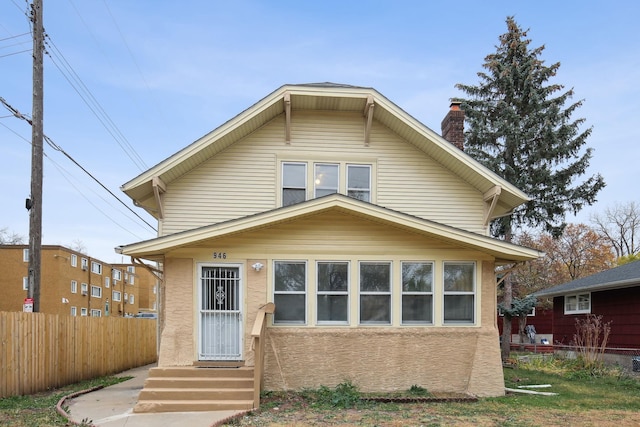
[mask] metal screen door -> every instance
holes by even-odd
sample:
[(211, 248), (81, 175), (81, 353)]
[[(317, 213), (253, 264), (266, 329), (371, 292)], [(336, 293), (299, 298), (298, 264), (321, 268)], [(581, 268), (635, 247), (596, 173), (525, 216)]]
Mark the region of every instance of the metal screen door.
[(240, 267), (228, 266), (201, 266), (200, 271), (200, 299), (199, 303), (200, 319), (200, 339), (199, 360), (242, 360), (242, 331), (241, 290)]

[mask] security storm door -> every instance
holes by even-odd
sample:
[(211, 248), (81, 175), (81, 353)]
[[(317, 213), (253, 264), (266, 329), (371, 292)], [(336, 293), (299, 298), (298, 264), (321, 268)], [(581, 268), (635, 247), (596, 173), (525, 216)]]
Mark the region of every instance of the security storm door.
[(240, 266), (206, 266), (202, 265), (200, 269), (199, 312), (199, 360), (224, 361), (234, 361), (242, 359), (242, 333), (243, 329), (241, 305), (242, 307)]

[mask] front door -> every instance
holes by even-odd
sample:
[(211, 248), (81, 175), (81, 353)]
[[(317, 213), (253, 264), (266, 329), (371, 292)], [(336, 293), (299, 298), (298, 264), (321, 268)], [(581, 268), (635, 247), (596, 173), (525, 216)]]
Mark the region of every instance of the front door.
[(242, 322), (241, 273), (240, 265), (217, 265), (209, 266), (201, 265), (199, 269), (200, 276), (199, 303), (199, 360), (233, 361), (242, 360), (242, 336), (243, 326)]

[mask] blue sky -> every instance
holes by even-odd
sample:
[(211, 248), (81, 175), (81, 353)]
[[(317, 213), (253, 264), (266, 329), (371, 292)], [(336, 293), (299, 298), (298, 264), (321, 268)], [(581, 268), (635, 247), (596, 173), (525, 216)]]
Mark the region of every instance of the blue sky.
[[(521, 27), (530, 29), (531, 47), (546, 45), (542, 57), (547, 64), (562, 63), (556, 78), (552, 82), (575, 88), (574, 100), (586, 100), (573, 118), (584, 117), (594, 131), (587, 144), (595, 150), (588, 174), (601, 173), (607, 183), (596, 205), (566, 219), (570, 222), (588, 222), (590, 213), (598, 213), (617, 202), (640, 201), (637, 173), (640, 156), (640, 84), (640, 35), (637, 30), (640, 1), (474, 1), (438, 2), (416, 1), (284, 1), (44, 0), (44, 25), (51, 42), (45, 60), (45, 134), (128, 203), (119, 186), (189, 144), (285, 83), (332, 82), (373, 87), (437, 133), (452, 97), (463, 95), (454, 88), (456, 83), (475, 84), (485, 56), (495, 51), (499, 35), (506, 32), (505, 18), (512, 14)], [(45, 146), (43, 220), (43, 244), (71, 245), (79, 239), (91, 255), (109, 263), (123, 260), (113, 252), (113, 247), (156, 236), (154, 232), (95, 184), (61, 154)], [(30, 191), (31, 129), (0, 106), (0, 175), (2, 208), (0, 227), (27, 237), (29, 217), (23, 203)], [(0, 96), (23, 113), (31, 114), (31, 43), (25, 0), (0, 1)], [(67, 80), (72, 72), (88, 91), (84, 100)], [(141, 209), (136, 212), (155, 225)]]

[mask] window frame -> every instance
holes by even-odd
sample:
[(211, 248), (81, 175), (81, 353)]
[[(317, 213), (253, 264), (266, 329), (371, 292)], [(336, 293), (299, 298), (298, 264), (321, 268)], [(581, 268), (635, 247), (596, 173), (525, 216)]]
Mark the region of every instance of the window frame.
[(78, 290), (78, 282), (75, 280), (71, 280), (70, 285), (70, 290), (72, 294), (77, 294)]
[(30, 249), (27, 248), (23, 249), (23, 262), (29, 262), (29, 250)]
[[(358, 324), (361, 326), (389, 326), (393, 324), (393, 261), (377, 261), (363, 260), (358, 262)], [(362, 288), (363, 283), (362, 266), (365, 265), (376, 265), (378, 264), (387, 265), (389, 278), (388, 291), (383, 292), (379, 291), (363, 291)], [(363, 296), (388, 296), (388, 321), (363, 321)]]
[[(340, 163), (322, 162), (315, 162), (313, 165), (313, 197), (316, 198), (326, 196), (330, 194), (335, 194), (340, 192), (341, 185), (340, 172)], [(317, 167), (328, 167), (335, 168), (335, 172), (336, 184), (335, 188), (328, 186), (319, 187), (318, 182), (319, 180)], [(319, 188), (322, 191), (329, 191), (336, 190), (325, 194), (318, 196), (318, 192)]]
[(91, 263), (91, 272), (95, 274), (102, 275), (102, 265), (103, 264), (93, 261)]
[(114, 268), (113, 270), (112, 268), (112, 277), (114, 281), (114, 285), (115, 285), (115, 281), (122, 280), (122, 271), (119, 269)]
[(77, 307), (75, 306), (71, 306), (70, 309), (70, 315), (75, 317), (76, 315), (77, 317)]
[[(400, 317), (400, 323), (404, 326), (413, 326), (434, 325), (435, 290), (434, 292), (435, 284), (435, 261), (400, 261), (400, 310), (401, 310)], [(407, 264), (416, 264), (431, 265), (431, 282), (430, 291), (405, 291), (404, 288), (405, 279), (404, 272), (404, 266)], [(430, 313), (431, 321), (409, 320), (404, 320), (404, 308), (405, 296), (409, 297), (412, 296), (431, 296)]]
[[(565, 295), (564, 294), (563, 300), (563, 304), (564, 314), (568, 315), (583, 314), (591, 314), (591, 292), (581, 292)], [(575, 305), (575, 309), (567, 309), (567, 299), (571, 297), (575, 298), (576, 302)], [(580, 309), (580, 297), (586, 297), (588, 304), (588, 308), (584, 309)]]
[(102, 289), (100, 286), (92, 285), (91, 286), (91, 297), (98, 298), (102, 298)]
[[(477, 278), (478, 270), (476, 261), (442, 261), (442, 326), (453, 326), (457, 325), (464, 326), (469, 326), (476, 325), (478, 313), (477, 312), (478, 293)], [(473, 265), (472, 284), (472, 291), (447, 291), (446, 276), (446, 270), (448, 265)], [(452, 296), (472, 296), (472, 318), (470, 321), (460, 320), (447, 320), (446, 303), (446, 298)]]
[[(317, 325), (350, 325), (351, 309), (350, 311), (351, 291), (351, 265), (350, 261), (340, 261), (320, 260), (316, 260), (315, 273), (316, 278), (315, 283), (316, 296), (315, 300), (316, 322)], [(342, 264), (346, 265), (346, 283), (347, 287), (346, 291), (321, 291), (319, 283), (320, 283), (320, 267), (319, 269), (320, 264)], [(321, 296), (331, 296), (346, 297), (346, 321), (336, 320), (319, 320), (319, 300)]]
[(91, 312), (91, 317), (102, 317), (102, 311), (99, 309), (91, 309), (90, 314)]
[(81, 283), (81, 294), (84, 295), (88, 295), (89, 291), (89, 288), (87, 283)]
[(88, 309), (84, 307), (81, 307), (81, 317), (87, 317), (88, 313)]
[[(365, 202), (371, 203), (372, 197), (372, 164), (348, 163), (347, 162), (345, 170), (345, 178), (346, 182), (345, 195)], [(365, 190), (360, 188), (350, 186), (349, 171), (351, 167), (356, 168), (368, 168), (368, 189)], [(364, 200), (354, 197), (350, 195), (350, 191), (365, 192), (368, 194), (368, 200)]]
[(121, 302), (122, 300), (122, 295), (121, 291), (112, 290), (112, 301), (115, 302)]
[(105, 277), (104, 284), (105, 288), (110, 288), (110, 276), (106, 275)]
[[(308, 197), (308, 166), (307, 162), (299, 161), (281, 161), (281, 184), (280, 193), (281, 203), (280, 203), (282, 207), (289, 206), (306, 201)], [(304, 187), (285, 186), (285, 167), (288, 165), (295, 165), (304, 167)], [(284, 195), (286, 190), (304, 190), (304, 201), (287, 204), (284, 203), (285, 199)]]
[[(273, 283), (273, 300), (276, 306), (278, 306), (277, 296), (292, 295), (304, 295), (304, 319), (300, 320), (277, 320), (277, 311), (272, 317), (273, 325), (304, 326), (308, 325), (308, 302), (309, 282), (308, 278), (309, 272), (307, 260), (273, 260), (273, 273), (272, 277)], [(276, 286), (277, 264), (300, 264), (304, 265), (304, 291), (277, 291)]]
[(129, 294), (129, 299), (128, 303), (131, 305), (133, 305), (135, 302), (135, 295), (133, 294)]
[(78, 261), (77, 263), (78, 258), (76, 254), (71, 254), (70, 257), (70, 265), (73, 267), (77, 267), (78, 263)]
[(23, 281), (22, 290), (24, 291), (28, 291), (29, 289), (29, 278), (30, 277), (26, 276), (24, 278), (23, 276)]

